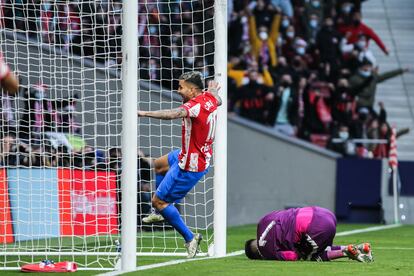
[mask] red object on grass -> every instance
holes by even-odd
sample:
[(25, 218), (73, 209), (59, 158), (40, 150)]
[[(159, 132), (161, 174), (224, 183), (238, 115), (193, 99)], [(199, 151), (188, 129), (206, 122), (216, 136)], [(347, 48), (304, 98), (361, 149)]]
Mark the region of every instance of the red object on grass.
[(42, 261), (42, 262), (34, 264), (28, 264), (21, 267), (21, 271), (24, 272), (43, 272), (41, 273), (48, 272), (54, 273), (67, 272), (75, 272), (77, 269), (77, 265), (75, 262), (71, 262), (67, 261), (55, 263)]

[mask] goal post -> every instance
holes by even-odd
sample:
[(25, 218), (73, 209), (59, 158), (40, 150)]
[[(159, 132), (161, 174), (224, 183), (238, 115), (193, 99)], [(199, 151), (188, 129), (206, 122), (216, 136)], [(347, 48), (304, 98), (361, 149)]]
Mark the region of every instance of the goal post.
[[(5, 0), (0, 2), (1, 19), (0, 46), (5, 61), (20, 78), (21, 88), (17, 95), (8, 96), (1, 91), (0, 102), (0, 269), (18, 269), (23, 265), (47, 259), (55, 261), (75, 261), (81, 270), (113, 270), (121, 253), (121, 214), (120, 155), (122, 118), (121, 42), (122, 2), (116, 1), (23, 1)], [(129, 210), (135, 214), (133, 202)], [(132, 235), (137, 235), (135, 223)], [(132, 166), (137, 162), (135, 157), (131, 162)], [(135, 74), (133, 83), (137, 84)]]
[(214, 62), (215, 72), (215, 77), (221, 86), (221, 95), (223, 102), (221, 107), (218, 112), (218, 121), (216, 133), (215, 152), (215, 164), (214, 189), (214, 230), (215, 234), (214, 243), (214, 256), (219, 257), (226, 256), (227, 206), (227, 0), (215, 0), (215, 18), (214, 22), (215, 32), (215, 58)]
[(137, 1), (125, 1), (123, 5), (123, 15), (122, 26), (123, 30), (122, 45), (122, 85), (123, 89), (122, 100), (122, 167), (121, 186), (122, 194), (121, 237), (122, 244), (121, 253), (121, 269), (124, 271), (130, 271), (136, 269), (137, 223), (137, 151), (138, 147), (137, 142), (137, 68), (138, 58), (137, 60), (138, 38), (137, 24), (138, 6)]

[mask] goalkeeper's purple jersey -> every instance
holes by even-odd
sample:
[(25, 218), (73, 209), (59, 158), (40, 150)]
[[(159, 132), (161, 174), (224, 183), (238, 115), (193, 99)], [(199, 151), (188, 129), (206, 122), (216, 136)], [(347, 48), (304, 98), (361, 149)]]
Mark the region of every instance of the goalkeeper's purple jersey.
[(303, 234), (309, 235), (319, 248), (317, 253), (323, 252), (327, 246), (331, 246), (336, 232), (336, 219), (332, 212), (326, 209), (319, 207), (305, 207), (303, 208), (295, 208), (284, 210), (274, 211), (266, 215), (259, 221), (257, 229), (257, 243), (260, 254), (264, 259), (283, 260), (298, 260), (299, 256), (295, 247), (299, 242)]
[(266, 215), (262, 218), (260, 220), (257, 227), (257, 242), (260, 253), (264, 259), (280, 259), (279, 251), (294, 251), (294, 243), (295, 229), (296, 215), (299, 209), (293, 209), (274, 211)]

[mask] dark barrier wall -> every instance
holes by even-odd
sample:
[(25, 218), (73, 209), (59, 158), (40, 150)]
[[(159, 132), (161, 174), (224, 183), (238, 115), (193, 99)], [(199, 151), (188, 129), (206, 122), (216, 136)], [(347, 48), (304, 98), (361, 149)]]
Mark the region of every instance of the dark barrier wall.
[[(394, 223), (394, 202), (392, 190), (392, 179), (387, 160), (357, 159), (348, 159), (342, 158), (337, 160), (337, 173), (336, 180), (337, 184), (336, 203), (336, 215), (339, 220), (350, 222), (377, 223), (379, 222)], [(399, 172), (399, 185), (400, 189), (398, 209), (400, 222), (410, 224), (414, 223), (414, 162), (410, 161), (400, 161), (398, 166)]]
[(379, 222), (382, 220), (381, 207), (381, 186), (382, 160), (361, 159), (351, 158), (341, 158), (337, 160), (337, 170), (336, 181), (337, 185), (336, 200), (336, 214), (338, 219), (351, 222)]
[(400, 161), (399, 164), (399, 172), (401, 183), (401, 196), (414, 196), (414, 162), (412, 161)]

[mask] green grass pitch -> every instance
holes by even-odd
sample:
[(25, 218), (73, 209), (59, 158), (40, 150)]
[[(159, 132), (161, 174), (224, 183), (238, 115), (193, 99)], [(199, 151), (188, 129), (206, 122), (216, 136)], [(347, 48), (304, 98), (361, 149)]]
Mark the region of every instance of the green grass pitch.
[[(345, 259), (325, 263), (307, 262), (292, 262), (258, 261), (249, 260), (243, 255), (218, 259), (210, 259), (191, 262), (134, 272), (125, 275), (249, 275), (342, 275), (414, 275), (414, 226), (402, 226), (402, 227), (339, 237), (335, 238), (335, 244), (359, 243), (365, 241), (371, 242), (375, 259), (375, 263), (367, 264), (359, 263)], [(228, 252), (243, 250), (245, 240), (255, 237), (255, 225), (228, 228)], [(139, 266), (164, 262), (177, 259), (177, 257), (139, 257), (137, 261)], [(368, 227), (373, 225), (348, 225), (338, 225), (338, 232)], [(95, 275), (103, 272), (93, 271), (78, 271), (75, 275)], [(1, 275), (16, 275), (21, 272), (13, 271), (0, 271)]]

